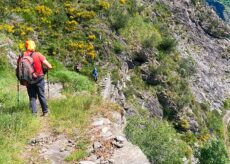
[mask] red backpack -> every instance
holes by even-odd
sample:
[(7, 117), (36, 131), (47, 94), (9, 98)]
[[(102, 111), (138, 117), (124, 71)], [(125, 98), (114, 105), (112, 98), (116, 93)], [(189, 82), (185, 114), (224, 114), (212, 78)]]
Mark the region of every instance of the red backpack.
[(17, 65), (16, 73), (17, 77), (20, 82), (21, 85), (27, 86), (28, 84), (32, 84), (36, 82), (37, 76), (35, 72), (34, 66), (34, 62), (33, 58), (34, 52), (32, 52), (29, 56), (25, 56), (23, 55), (25, 54), (21, 53), (18, 64)]

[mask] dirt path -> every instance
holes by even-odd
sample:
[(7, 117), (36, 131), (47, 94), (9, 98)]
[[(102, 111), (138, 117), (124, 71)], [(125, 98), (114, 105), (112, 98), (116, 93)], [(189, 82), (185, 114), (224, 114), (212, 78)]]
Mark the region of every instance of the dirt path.
[(227, 145), (227, 149), (229, 158), (230, 158), (230, 147), (228, 133), (228, 128), (230, 120), (230, 110), (228, 110), (224, 116), (223, 118), (224, 128), (224, 137), (225, 145)]
[(26, 163), (34, 163), (38, 164), (43, 163), (61, 164), (66, 163), (65, 158), (74, 150), (75, 146), (74, 142), (68, 139), (66, 135), (62, 134), (55, 134), (49, 123), (49, 118), (47, 117), (42, 117), (38, 118), (41, 124), (41, 127), (37, 135), (29, 141), (27, 147), (26, 145), (26, 150), (22, 155), (22, 156)]
[[(50, 118), (48, 117), (40, 117), (41, 113), (41, 109), (38, 109), (38, 119), (40, 124), (40, 128), (38, 133), (37, 133), (35, 137), (29, 140), (24, 152), (22, 153), (22, 157), (25, 162), (26, 163), (30, 163), (37, 164), (44, 163), (61, 164), (66, 163), (65, 160), (66, 157), (71, 154), (71, 152), (75, 149), (75, 145), (73, 141), (69, 139), (68, 138), (65, 134), (55, 134), (54, 130), (50, 124)], [(56, 99), (65, 97), (61, 94), (61, 91), (63, 87), (61, 84), (55, 83), (56, 84), (51, 84), (49, 85), (50, 89), (50, 99)], [(46, 94), (47, 92), (47, 84), (46, 86)]]

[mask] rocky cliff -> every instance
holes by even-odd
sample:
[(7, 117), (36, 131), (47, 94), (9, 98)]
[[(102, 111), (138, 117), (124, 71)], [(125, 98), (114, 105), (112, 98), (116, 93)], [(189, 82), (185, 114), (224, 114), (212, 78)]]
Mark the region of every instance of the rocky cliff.
[[(210, 26), (216, 23), (221, 27), (217, 28), (212, 28), (216, 30), (215, 34), (220, 35), (223, 29), (226, 34), (225, 36), (229, 35), (229, 27), (220, 20), (217, 16), (212, 9), (207, 6), (203, 7), (199, 7), (192, 5), (191, 1), (177, 1), (169, 5), (171, 9), (174, 14), (174, 19), (178, 22), (177, 26), (172, 26), (172, 30), (174, 34), (178, 41), (178, 45), (177, 48), (181, 55), (181, 56), (186, 58), (191, 57), (195, 62), (196, 72), (190, 80), (190, 83), (197, 100), (200, 102), (206, 102), (210, 103), (213, 109), (219, 109), (223, 105), (223, 101), (228, 98), (230, 93), (229, 74), (229, 49), (230, 43), (229, 39), (225, 38), (220, 39), (220, 38), (210, 31)], [(202, 14), (204, 18), (201, 21), (198, 17), (197, 19), (196, 15)], [(201, 10), (197, 10), (197, 8), (204, 8)], [(182, 28), (183, 32), (181, 34), (180, 32)]]

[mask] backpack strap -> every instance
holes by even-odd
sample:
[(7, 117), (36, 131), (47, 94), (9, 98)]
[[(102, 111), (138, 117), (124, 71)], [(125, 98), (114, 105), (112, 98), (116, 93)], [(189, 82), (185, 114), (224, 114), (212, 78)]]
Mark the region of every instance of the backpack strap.
[(31, 52), (30, 57), (33, 58), (34, 52), (35, 51)]

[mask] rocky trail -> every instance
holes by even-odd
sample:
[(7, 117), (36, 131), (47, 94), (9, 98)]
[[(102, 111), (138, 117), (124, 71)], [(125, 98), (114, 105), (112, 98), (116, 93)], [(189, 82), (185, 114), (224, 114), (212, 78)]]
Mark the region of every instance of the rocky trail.
[(67, 137), (66, 135), (62, 134), (57, 135), (52, 129), (49, 124), (49, 118), (47, 117), (42, 117), (40, 121), (41, 123), (41, 128), (38, 134), (28, 142), (28, 144), (26, 147), (26, 151), (22, 154), (23, 157), (27, 163), (53, 163), (51, 164), (60, 163), (65, 163), (65, 158), (74, 150), (75, 146), (74, 142)]
[[(22, 155), (23, 159), (28, 163), (54, 163), (52, 164), (59, 163), (65, 163), (65, 159), (75, 148), (75, 146), (74, 141), (70, 140), (65, 134), (56, 134), (54, 130), (52, 128), (50, 124), (49, 117), (38, 117), (40, 123), (41, 123), (39, 131), (36, 136), (28, 141), (28, 144), (25, 151)], [(61, 94), (63, 87), (61, 84), (57, 83), (49, 83), (49, 95), (48, 92), (48, 84), (47, 82), (46, 89), (46, 97), (49, 97), (49, 99), (54, 99), (64, 98), (66, 97)], [(41, 115), (41, 109), (38, 109), (38, 116)]]
[[(141, 150), (136, 146), (130, 143), (126, 138), (123, 132), (125, 125), (125, 119), (122, 113), (114, 111), (109, 113), (110, 117), (109, 118), (98, 116), (92, 118), (91, 124), (87, 130), (87, 135), (89, 138), (90, 143), (87, 149), (88, 156), (78, 162), (81, 164), (130, 164), (128, 163), (137, 164), (150, 164), (147, 158)], [(77, 150), (77, 141), (71, 140), (66, 134), (60, 134), (56, 133), (50, 124), (50, 117), (38, 117), (40, 124), (41, 122), (40, 128), (36, 136), (29, 140), (24, 152), (23, 152), (21, 156), (26, 163), (32, 164), (49, 163), (56, 164), (60, 164), (69, 163), (65, 160), (73, 151)], [(61, 93), (63, 86), (60, 84), (55, 83), (53, 84), (49, 84), (49, 98), (54, 99), (65, 98)], [(111, 84), (110, 85), (111, 81), (108, 80), (102, 93), (107, 94)], [(41, 113), (41, 108), (37, 110)], [(46, 87), (46, 94), (48, 90)], [(52, 115), (52, 110), (50, 114)], [(106, 99), (106, 96), (103, 98)]]

